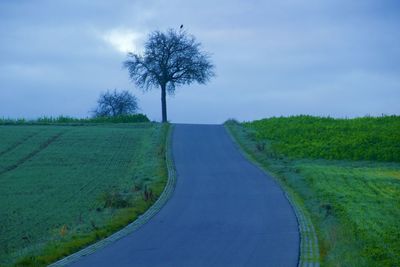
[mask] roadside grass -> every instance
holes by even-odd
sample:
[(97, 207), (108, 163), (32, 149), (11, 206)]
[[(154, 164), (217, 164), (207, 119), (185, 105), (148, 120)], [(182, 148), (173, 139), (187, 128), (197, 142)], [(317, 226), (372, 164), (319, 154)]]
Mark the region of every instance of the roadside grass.
[[(254, 126), (251, 122), (241, 124), (232, 121), (225, 123), (241, 147), (284, 184), (294, 191), (300, 198), (310, 214), (318, 235), (321, 261), (322, 266), (400, 266), (400, 231), (398, 225), (400, 218), (400, 164), (396, 162), (390, 162), (343, 160), (316, 159), (313, 154), (307, 154), (307, 147), (301, 154), (297, 151), (290, 156), (283, 154), (288, 150), (279, 150), (279, 146), (273, 146), (274, 142), (285, 142), (289, 136), (284, 134), (281, 139), (278, 134), (273, 141), (268, 139), (268, 135), (264, 131), (265, 127), (273, 126)], [(290, 131), (293, 136), (298, 132), (304, 133), (303, 129), (295, 130), (302, 127), (301, 118), (294, 123), (295, 127), (291, 124), (295, 118), (272, 118), (281, 122), (274, 123), (274, 131), (279, 132)], [(330, 131), (331, 139), (347, 138), (339, 128), (331, 127)], [(396, 149), (398, 144), (388, 142), (378, 143), (384, 149), (375, 151), (378, 154), (385, 150), (385, 146), (391, 146)], [(393, 125), (382, 124), (381, 131), (384, 136), (387, 129), (393, 129)], [(307, 146), (307, 140), (299, 141), (299, 146)], [(368, 118), (371, 124), (374, 118)], [(368, 129), (362, 133), (368, 135)], [(312, 120), (312, 116), (307, 119)]]
[[(395, 266), (400, 264), (400, 232), (399, 228), (400, 214), (400, 185), (399, 181), (400, 171), (400, 164), (378, 164), (374, 162), (334, 162), (297, 161), (292, 164), (298, 171), (300, 176), (304, 177), (306, 183), (314, 191), (319, 202), (318, 208), (319, 220), (323, 231), (320, 232), (324, 241), (320, 243), (322, 255), (327, 257), (327, 262), (353, 263), (357, 265), (382, 266)], [(337, 220), (333, 225), (329, 220)]]
[(24, 125), (0, 126), (0, 204), (0, 266), (14, 265), (19, 266), (45, 266), (115, 232), (135, 219), (149, 208), (161, 193), (166, 183), (167, 173), (165, 162), (165, 143), (168, 126), (154, 123), (116, 124), (103, 124), (88, 126), (54, 126)]

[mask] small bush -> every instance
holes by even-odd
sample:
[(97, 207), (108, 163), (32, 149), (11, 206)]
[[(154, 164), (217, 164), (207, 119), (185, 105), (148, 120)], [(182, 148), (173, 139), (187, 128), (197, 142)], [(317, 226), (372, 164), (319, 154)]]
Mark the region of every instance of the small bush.
[(115, 190), (111, 190), (103, 193), (100, 198), (104, 208), (122, 208), (129, 207), (131, 202), (130, 200), (131, 196), (132, 195), (126, 194), (122, 194), (122, 193)]
[(138, 109), (137, 98), (127, 90), (119, 91), (115, 90), (111, 91), (110, 90), (106, 92), (101, 94), (98, 100), (98, 104), (95, 110), (93, 111), (94, 117), (112, 117), (124, 115), (132, 115), (137, 113)]

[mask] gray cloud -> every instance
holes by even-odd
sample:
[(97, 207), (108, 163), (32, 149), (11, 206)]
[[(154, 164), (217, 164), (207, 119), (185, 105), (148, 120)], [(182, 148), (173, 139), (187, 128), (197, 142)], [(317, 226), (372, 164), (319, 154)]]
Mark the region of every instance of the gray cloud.
[(100, 92), (113, 88), (130, 89), (139, 97), (142, 110), (155, 120), (160, 120), (159, 90), (144, 93), (129, 82), (127, 71), (120, 67), (126, 55), (104, 37), (108, 33), (115, 31), (146, 35), (153, 29), (163, 30), (182, 24), (202, 42), (206, 50), (211, 52), (217, 69), (217, 77), (204, 87), (196, 85), (179, 88), (175, 96), (169, 99), (169, 118), (175, 122), (218, 123), (232, 117), (242, 120), (248, 120), (270, 116), (299, 114), (328, 115), (344, 117), (400, 113), (400, 107), (397, 103), (400, 99), (400, 37), (398, 33), (400, 4), (396, 1), (304, 1), (299, 0), (279, 1), (182, 1), (178, 0), (164, 1), (28, 1), (0, 1), (0, 33), (2, 37), (0, 44), (0, 117), (35, 117), (43, 115), (59, 115), (86, 116), (93, 107)]

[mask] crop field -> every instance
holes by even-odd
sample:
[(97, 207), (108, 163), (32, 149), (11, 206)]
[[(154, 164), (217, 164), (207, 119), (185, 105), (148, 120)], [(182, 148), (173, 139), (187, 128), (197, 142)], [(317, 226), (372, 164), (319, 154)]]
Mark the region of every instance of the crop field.
[(45, 265), (109, 234), (129, 223), (148, 208), (161, 192), (165, 184), (167, 176), (164, 155), (167, 126), (150, 123), (138, 123), (136, 124), (102, 124), (78, 126), (56, 126), (20, 125), (0, 126), (0, 265)]
[[(400, 117), (363, 118), (344, 120), (298, 116), (289, 118), (274, 118), (240, 124), (228, 121), (227, 126), (241, 147), (277, 178), (294, 191), (300, 198), (309, 212), (316, 228), (320, 247), (321, 265), (326, 266), (400, 266), (400, 230), (399, 226), (400, 216), (400, 164), (396, 154), (399, 150)], [(376, 140), (368, 144), (359, 140)], [(335, 151), (331, 157), (330, 151)]]
[(370, 117), (366, 117), (353, 119), (338, 119), (307, 116), (293, 116), (295, 117), (277, 118), (271, 118), (242, 124), (247, 128), (253, 130), (258, 141), (265, 141), (270, 143), (271, 149), (275, 153), (293, 158), (336, 159), (384, 161), (389, 162), (400, 162), (400, 116), (387, 116), (374, 118)]

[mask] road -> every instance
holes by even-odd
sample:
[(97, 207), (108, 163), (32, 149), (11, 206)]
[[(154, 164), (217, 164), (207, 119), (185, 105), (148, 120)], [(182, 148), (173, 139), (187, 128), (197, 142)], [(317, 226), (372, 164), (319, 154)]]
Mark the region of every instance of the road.
[(297, 266), (299, 251), (299, 235), (297, 221), (293, 210), (281, 189), (271, 178), (245, 159), (233, 143), (223, 126), (219, 125), (193, 125), (177, 124), (174, 129), (172, 146), (177, 175), (177, 184), (172, 197), (156, 216), (135, 232), (88, 256), (73, 264), (72, 266), (192, 266)]

